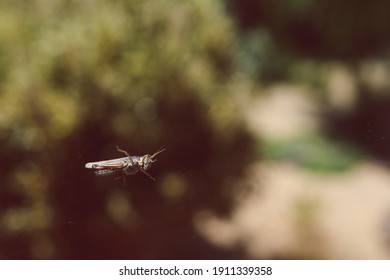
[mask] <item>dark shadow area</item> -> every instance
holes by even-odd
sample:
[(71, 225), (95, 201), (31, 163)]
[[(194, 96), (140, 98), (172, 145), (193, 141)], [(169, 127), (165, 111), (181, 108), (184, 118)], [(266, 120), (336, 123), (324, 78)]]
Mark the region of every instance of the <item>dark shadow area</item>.
[[(53, 259), (236, 259), (245, 258), (245, 254), (239, 249), (226, 250), (213, 247), (200, 236), (194, 227), (194, 217), (202, 210), (214, 211), (220, 215), (228, 215), (232, 207), (232, 189), (236, 181), (243, 176), (245, 168), (254, 158), (254, 143), (252, 138), (244, 128), (237, 127), (228, 140), (221, 138), (213, 127), (207, 114), (207, 106), (195, 97), (195, 93), (173, 80), (167, 80), (163, 92), (159, 93), (156, 99), (158, 119), (152, 126), (158, 126), (160, 132), (155, 134), (158, 139), (148, 139), (141, 136), (149, 132), (147, 127), (140, 128), (140, 136), (132, 139), (119, 137), (111, 126), (106, 126), (106, 116), (114, 116), (120, 107), (101, 90), (92, 83), (85, 87), (85, 91), (93, 91), (95, 103), (104, 104), (90, 119), (85, 119), (74, 134), (60, 142), (51, 142), (44, 153), (28, 154), (7, 148), (8, 141), (3, 143), (0, 162), (2, 173), (0, 185), (5, 186), (0, 191), (1, 209), (6, 210), (11, 208), (28, 207), (30, 203), (24, 196), (12, 191), (21, 187), (12, 175), (14, 170), (31, 162), (42, 169), (48, 181), (47, 188), (41, 190), (48, 198), (52, 218), (46, 234), (53, 240)], [(133, 155), (152, 153), (162, 145), (167, 149), (158, 156), (158, 161), (151, 167), (150, 172), (156, 181), (152, 180), (141, 173), (127, 177), (125, 186), (122, 180), (116, 180), (112, 177), (95, 177), (91, 171), (84, 168), (86, 162), (124, 156), (116, 151), (115, 145), (119, 145)], [(32, 231), (16, 235), (2, 233), (0, 244), (2, 251), (1, 259), (34, 259), (31, 248), (37, 235)], [(131, 203), (131, 216), (128, 221), (115, 222), (107, 211), (109, 198), (113, 191), (118, 191)], [(183, 183), (183, 194), (172, 199), (164, 194), (162, 184), (171, 174)]]
[(388, 31), (390, 26), (390, 3), (382, 0), (370, 1), (339, 1), (335, 0), (313, 1), (295, 1), (251, 0), (227, 0), (228, 7), (241, 30), (245, 33), (256, 30), (268, 29), (279, 48), (299, 56), (321, 59), (359, 60), (385, 50), (389, 45)]
[[(121, 181), (110, 178), (96, 178), (82, 167), (85, 160), (99, 157), (98, 148), (106, 145), (104, 134), (99, 127), (99, 123), (88, 123), (82, 133), (67, 140), (64, 146), (86, 151), (75, 165), (65, 168), (61, 166), (72, 161), (76, 154), (70, 150), (64, 153), (64, 160), (54, 163), (56, 172), (55, 179), (56, 183), (52, 191), (56, 220), (53, 233), (59, 247), (58, 258), (81, 259), (224, 259), (244, 257), (240, 251), (222, 251), (211, 246), (200, 237), (193, 226), (194, 214), (203, 209), (209, 209), (225, 215), (230, 212), (232, 199), (228, 192), (229, 183), (242, 176), (245, 166), (250, 162), (253, 144), (249, 134), (239, 129), (229, 144), (221, 143), (206, 118), (201, 104), (192, 97), (183, 93), (184, 97), (173, 103), (162, 97), (158, 102), (159, 114), (162, 128), (160, 137), (166, 148), (150, 171), (158, 180), (152, 181), (141, 173), (127, 178), (125, 187)], [(106, 211), (107, 194), (114, 189), (121, 189), (131, 201), (136, 217), (129, 225), (119, 225), (112, 221)], [(159, 190), (159, 186), (165, 175), (173, 172), (187, 183), (186, 191), (180, 199), (173, 202), (163, 196)], [(129, 151), (138, 149), (130, 144), (125, 146)], [(112, 146), (113, 157), (121, 157)], [(125, 143), (127, 139), (119, 139), (119, 143)], [(94, 143), (89, 144), (92, 138)]]
[(390, 158), (390, 147), (387, 142), (390, 138), (389, 122), (390, 124), (390, 98), (384, 94), (381, 94), (365, 91), (358, 95), (360, 96), (355, 107), (347, 113), (343, 113), (331, 111), (326, 114), (325, 123), (325, 129), (329, 135), (337, 139), (350, 144), (361, 150), (365, 153), (385, 162), (389, 162)]

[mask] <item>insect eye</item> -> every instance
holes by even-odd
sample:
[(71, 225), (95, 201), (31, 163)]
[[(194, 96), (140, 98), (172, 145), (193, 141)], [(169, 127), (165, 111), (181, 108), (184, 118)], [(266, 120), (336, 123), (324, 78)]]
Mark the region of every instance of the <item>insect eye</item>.
[(151, 162), (152, 162), (150, 158), (146, 156), (143, 158), (143, 169), (146, 170), (151, 166)]

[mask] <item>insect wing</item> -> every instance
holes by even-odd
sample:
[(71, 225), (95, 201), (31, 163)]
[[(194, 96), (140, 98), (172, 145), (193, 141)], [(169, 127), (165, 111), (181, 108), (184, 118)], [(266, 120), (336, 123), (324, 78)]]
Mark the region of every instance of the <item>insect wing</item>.
[(94, 172), (96, 176), (101, 176), (116, 175), (120, 175), (122, 173), (122, 169), (101, 169), (99, 170), (100, 169), (94, 171)]
[(85, 165), (85, 168), (91, 169), (95, 169), (99, 170), (104, 169), (120, 169), (128, 162), (127, 157), (122, 157), (124, 158), (120, 158), (114, 159), (101, 161), (95, 162), (90, 162)]

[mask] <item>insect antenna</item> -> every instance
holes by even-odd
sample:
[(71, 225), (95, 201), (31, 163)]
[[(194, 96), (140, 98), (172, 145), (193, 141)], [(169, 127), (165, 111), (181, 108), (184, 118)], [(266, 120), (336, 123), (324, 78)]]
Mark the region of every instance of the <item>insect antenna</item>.
[(154, 160), (155, 155), (156, 156), (165, 150), (167, 149), (165, 148), (161, 148), (158, 150), (152, 155), (149, 157), (153, 160), (151, 161), (154, 162), (158, 160), (156, 159)]

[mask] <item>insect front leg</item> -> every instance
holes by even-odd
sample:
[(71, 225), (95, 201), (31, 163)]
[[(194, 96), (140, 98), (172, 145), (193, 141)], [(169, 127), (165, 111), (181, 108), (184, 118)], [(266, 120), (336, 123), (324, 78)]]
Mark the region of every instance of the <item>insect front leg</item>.
[(140, 171), (146, 175), (153, 180), (155, 180), (155, 178), (151, 176), (151, 175), (141, 168)]

